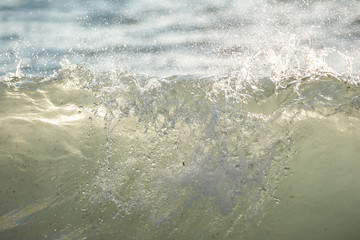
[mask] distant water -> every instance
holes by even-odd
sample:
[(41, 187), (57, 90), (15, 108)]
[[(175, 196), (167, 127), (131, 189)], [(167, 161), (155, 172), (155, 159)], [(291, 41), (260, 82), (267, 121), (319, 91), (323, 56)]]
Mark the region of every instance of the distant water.
[(179, 1), (71, 0), (67, 1), (43, 0), (5, 0), (0, 2), (0, 239), (231, 239), (238, 240), (339, 239), (356, 240), (360, 238), (360, 174), (360, 150), (360, 1), (264, 1)]

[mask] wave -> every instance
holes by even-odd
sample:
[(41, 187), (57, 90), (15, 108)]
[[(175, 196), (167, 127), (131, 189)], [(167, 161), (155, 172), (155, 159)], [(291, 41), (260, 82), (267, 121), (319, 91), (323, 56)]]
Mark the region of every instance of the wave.
[[(16, 179), (25, 179), (25, 185), (6, 182), (8, 192), (18, 187), (34, 198), (5, 204), (1, 209), (2, 213), (7, 209), (18, 209), (6, 215), (12, 221), (1, 230), (9, 233), (18, 226), (31, 225), (59, 211), (63, 211), (70, 224), (65, 227), (59, 218), (55, 220), (63, 229), (58, 237), (69, 236), (73, 238), (84, 236), (133, 236), (141, 238), (149, 234), (155, 238), (163, 236), (186, 237), (192, 236), (195, 228), (197, 236), (207, 236), (213, 232), (230, 238), (244, 232), (248, 226), (261, 222), (267, 204), (279, 204), (276, 191), (280, 181), (291, 174), (290, 163), (297, 154), (296, 139), (303, 134), (301, 128), (302, 124), (312, 125), (314, 121), (342, 116), (342, 121), (359, 120), (360, 100), (359, 78), (351, 74), (350, 70), (343, 73), (337, 73), (309, 50), (289, 49), (277, 55), (272, 52), (261, 52), (251, 58), (243, 60), (240, 68), (219, 76), (180, 75), (160, 78), (136, 73), (126, 70), (114, 70), (106, 72), (97, 72), (89, 68), (64, 61), (60, 70), (49, 76), (31, 77), (22, 73), (20, 63), (16, 72), (1, 77), (1, 112), (0, 116), (2, 143), (0, 153), (4, 160), (1, 174)], [(24, 204), (32, 211), (19, 215)], [(33, 181), (42, 186), (40, 190), (29, 183)], [(91, 228), (93, 221), (99, 223), (97, 227)], [(120, 223), (127, 228), (115, 228)]]

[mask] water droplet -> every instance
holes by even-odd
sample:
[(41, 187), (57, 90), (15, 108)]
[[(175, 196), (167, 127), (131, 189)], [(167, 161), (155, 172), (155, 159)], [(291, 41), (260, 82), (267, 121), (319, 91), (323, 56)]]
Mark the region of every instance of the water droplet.
[(273, 197), (275, 204), (278, 205), (280, 204), (280, 199), (276, 198), (277, 197)]

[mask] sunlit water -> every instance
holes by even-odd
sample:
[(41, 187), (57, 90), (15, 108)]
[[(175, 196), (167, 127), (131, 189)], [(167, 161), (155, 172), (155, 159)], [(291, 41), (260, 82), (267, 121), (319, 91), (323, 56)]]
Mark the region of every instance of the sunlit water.
[(0, 239), (239, 239), (243, 240), (328, 239), (360, 239), (360, 179), (359, 170), (360, 120), (360, 3), (356, 1), (76, 1), (14, 1), (0, 2)]

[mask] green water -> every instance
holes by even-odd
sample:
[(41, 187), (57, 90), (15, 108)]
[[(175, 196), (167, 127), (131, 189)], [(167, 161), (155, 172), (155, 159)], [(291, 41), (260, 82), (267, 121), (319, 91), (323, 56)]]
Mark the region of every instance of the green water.
[(300, 121), (297, 127), (297, 134), (294, 140), (295, 144), (296, 155), (289, 166), (292, 174), (282, 180), (275, 195), (281, 200), (279, 204), (269, 205), (265, 216), (260, 225), (252, 227), (245, 239), (358, 239), (359, 235), (360, 213), (358, 206), (360, 195), (358, 190), (360, 184), (358, 170), (360, 162), (358, 146), (360, 138), (360, 128), (359, 118), (345, 114), (336, 114), (327, 118), (319, 118), (315, 116), (307, 121)]
[(224, 80), (200, 79), (193, 77), (173, 77), (160, 80), (137, 78), (121, 71), (114, 79), (108, 72), (94, 77), (89, 71), (65, 69), (50, 81), (35, 79), (23, 79), (3, 82), (0, 99), (0, 239), (250, 239), (357, 239), (359, 235), (360, 211), (357, 205), (360, 201), (359, 184), (359, 151), (360, 135), (359, 88), (334, 78), (322, 77), (312, 80), (305, 78), (295, 86), (290, 80), (287, 88), (278, 88), (266, 79), (253, 91), (244, 86), (247, 95), (229, 96), (223, 91), (218, 91), (216, 84)]

